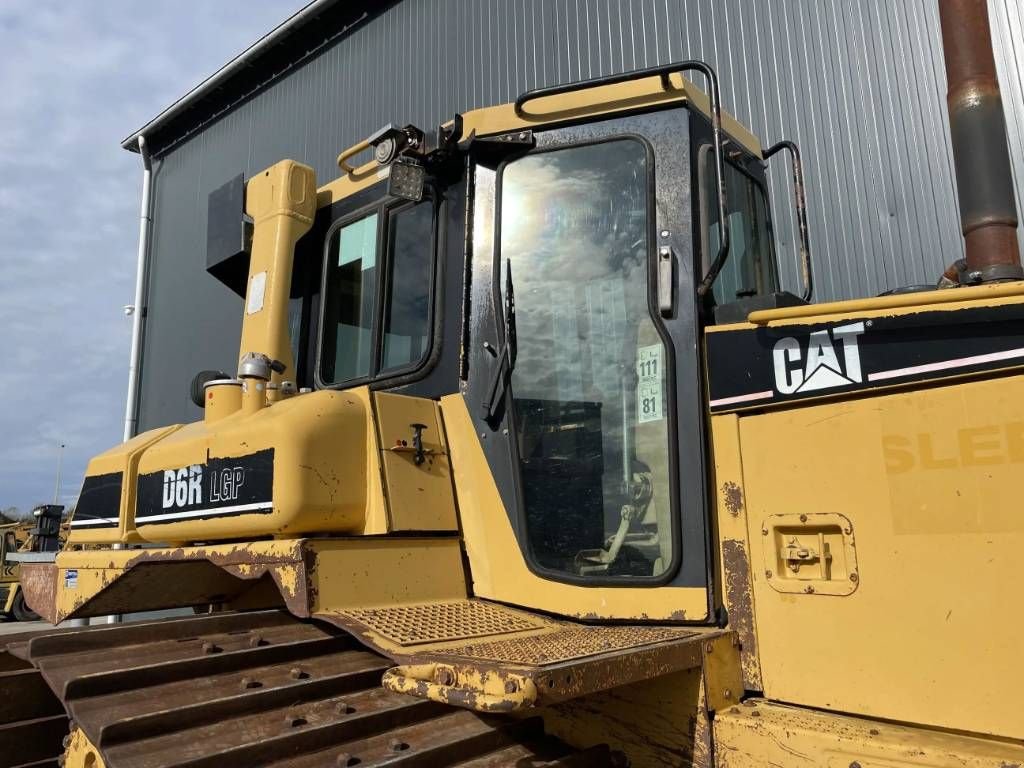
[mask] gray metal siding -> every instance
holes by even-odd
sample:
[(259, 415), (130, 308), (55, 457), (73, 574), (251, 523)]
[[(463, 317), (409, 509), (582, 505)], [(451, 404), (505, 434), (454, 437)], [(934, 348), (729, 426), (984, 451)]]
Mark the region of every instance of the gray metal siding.
[[(195, 371), (205, 367), (235, 369), (242, 303), (205, 273), (206, 198), (209, 192), (240, 171), (249, 175), (286, 156), (312, 164), (322, 181), (337, 176), (336, 154), (387, 122), (431, 127), (458, 111), (512, 100), (525, 89), (687, 58), (703, 58), (719, 70), (724, 106), (768, 144), (786, 136), (800, 143), (805, 159), (817, 301), (872, 295), (899, 285), (934, 281), (948, 263), (962, 255), (945, 105), (945, 81), (936, 2), (924, 0), (404, 0), (250, 99), (161, 160), (156, 182), (155, 231), (145, 343), (140, 422), (144, 427), (199, 418), (199, 411), (187, 402), (187, 383)], [(1020, 202), (1024, 197), (1024, 41), (1021, 0), (989, 0)], [(788, 168), (772, 168), (772, 193), (784, 283), (798, 289)]]

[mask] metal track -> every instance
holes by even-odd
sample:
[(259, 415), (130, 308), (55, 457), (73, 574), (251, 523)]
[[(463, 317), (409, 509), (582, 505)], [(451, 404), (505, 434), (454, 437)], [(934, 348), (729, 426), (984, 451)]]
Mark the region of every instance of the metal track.
[[(300, 621), (279, 610), (237, 614), (220, 614), (20, 637), (6, 647), (13, 671), (0, 674), (0, 738), (0, 766), (29, 764), (58, 756), (69, 725), (52, 688), (74, 721), (101, 752), (107, 768), (216, 768), (262, 766), (266, 768), (312, 768), (316, 766), (460, 766), (487, 768), (528, 764), (532, 766), (599, 766), (612, 764), (606, 747), (576, 753), (544, 734), (539, 718), (517, 720), (489, 717), (390, 692), (379, 687), (382, 673), (392, 664), (332, 626)], [(2, 762), (15, 754), (19, 762)]]
[(63, 751), (62, 740), (68, 731), (68, 719), (60, 702), (52, 692), (40, 673), (27, 662), (12, 655), (6, 648), (11, 645), (22, 645), (31, 635), (24, 633), (5, 637), (0, 647), (0, 768), (27, 768), (33, 766), (56, 768), (58, 758)]

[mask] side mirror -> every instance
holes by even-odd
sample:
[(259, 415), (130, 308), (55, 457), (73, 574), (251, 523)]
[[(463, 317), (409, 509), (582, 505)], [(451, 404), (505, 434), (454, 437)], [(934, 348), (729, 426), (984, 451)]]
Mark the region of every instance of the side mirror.
[(195, 375), (190, 386), (190, 399), (198, 408), (205, 408), (205, 401), (204, 390), (205, 386), (208, 382), (220, 379), (229, 379), (233, 378), (231, 375), (219, 370), (202, 370)]

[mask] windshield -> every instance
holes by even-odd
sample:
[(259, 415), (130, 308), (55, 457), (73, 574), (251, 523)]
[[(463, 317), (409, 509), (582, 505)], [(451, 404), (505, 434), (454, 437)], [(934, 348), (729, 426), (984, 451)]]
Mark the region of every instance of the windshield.
[(515, 318), (518, 346), (511, 386), (529, 554), (541, 568), (573, 575), (630, 578), (662, 576), (671, 565), (673, 552), (668, 457), (666, 350), (648, 310), (649, 164), (646, 146), (633, 138), (531, 154), (503, 168), (500, 190), (500, 263), (507, 263), (515, 282)]

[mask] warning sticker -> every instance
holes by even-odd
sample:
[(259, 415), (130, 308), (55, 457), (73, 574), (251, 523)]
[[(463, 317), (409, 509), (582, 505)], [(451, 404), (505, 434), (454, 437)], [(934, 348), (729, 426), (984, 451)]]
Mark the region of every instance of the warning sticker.
[(77, 589), (78, 575), (77, 569), (69, 569), (65, 571), (64, 583), (65, 589)]
[(637, 353), (637, 419), (639, 423), (644, 423), (663, 419), (663, 348), (661, 344), (656, 344), (651, 346), (639, 347)]
[(267, 277), (267, 272), (263, 271), (253, 276), (250, 283), (247, 306), (247, 314), (253, 314), (261, 311), (264, 305)]

